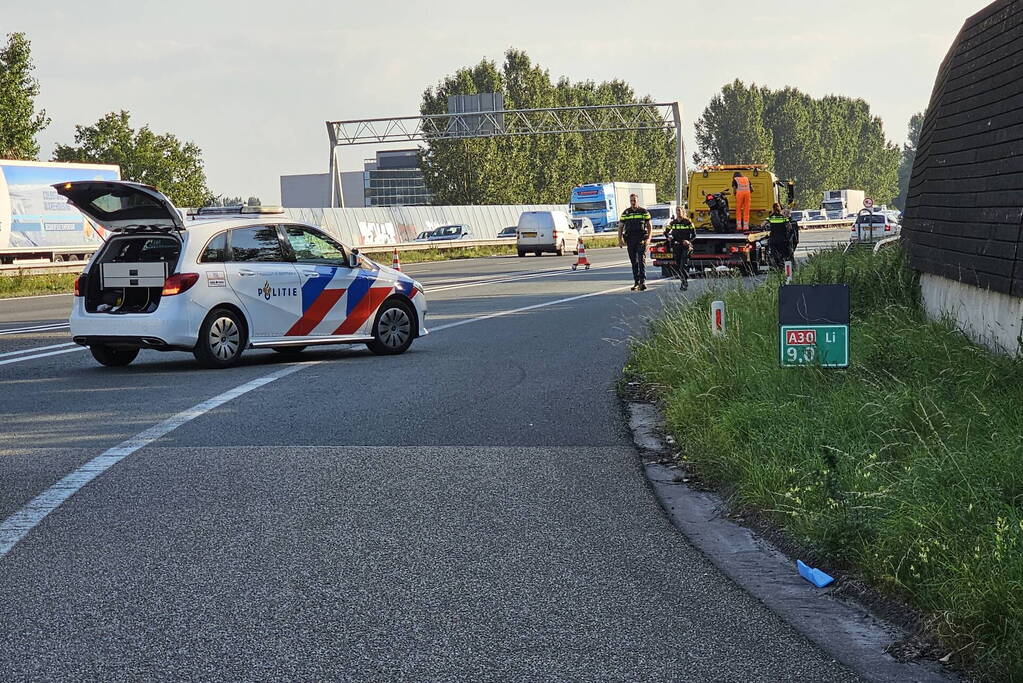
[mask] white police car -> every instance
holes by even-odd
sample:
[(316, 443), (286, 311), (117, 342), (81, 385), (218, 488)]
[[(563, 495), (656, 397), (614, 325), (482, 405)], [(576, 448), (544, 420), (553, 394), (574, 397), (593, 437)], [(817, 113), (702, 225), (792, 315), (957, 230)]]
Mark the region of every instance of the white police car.
[(70, 323), (73, 342), (89, 347), (97, 361), (106, 366), (125, 366), (135, 359), (141, 348), (191, 351), (202, 365), (215, 368), (233, 365), (247, 348), (267, 348), (294, 354), (311, 345), (365, 343), (375, 354), (402, 354), (417, 336), (425, 335), (426, 301), (420, 284), (398, 271), (374, 263), (317, 228), (289, 220), (283, 212), (253, 207), (250, 214), (183, 217), (167, 198), (150, 186), (129, 182), (83, 181), (55, 184), (56, 191), (110, 234), (105, 243), (92, 257), (77, 281)]

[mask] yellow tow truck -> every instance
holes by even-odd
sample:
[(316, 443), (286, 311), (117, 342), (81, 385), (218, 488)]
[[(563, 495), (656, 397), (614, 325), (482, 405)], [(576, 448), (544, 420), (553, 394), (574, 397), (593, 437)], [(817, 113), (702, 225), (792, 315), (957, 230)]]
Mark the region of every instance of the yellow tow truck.
[[(764, 164), (706, 166), (689, 173), (687, 193), (689, 215), (694, 225), (696, 235), (689, 259), (689, 271), (700, 272), (707, 268), (735, 268), (749, 274), (755, 274), (768, 267), (768, 231), (764, 224), (775, 203), (791, 207), (794, 200), (794, 183), (780, 181)], [(727, 198), (732, 194), (732, 180), (736, 171), (748, 178), (752, 188), (749, 230), (737, 230), (734, 203)], [(674, 272), (674, 261), (670, 241), (663, 236), (655, 235), (651, 241), (650, 254), (655, 266), (661, 267), (662, 275), (669, 278)]]

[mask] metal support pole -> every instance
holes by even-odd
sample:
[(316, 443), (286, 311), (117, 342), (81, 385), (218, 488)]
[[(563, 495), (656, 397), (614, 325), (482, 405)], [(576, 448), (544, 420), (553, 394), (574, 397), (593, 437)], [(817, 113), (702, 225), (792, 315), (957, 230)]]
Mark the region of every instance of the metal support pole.
[(337, 138), (334, 128), (329, 121), (327, 123), (328, 135), (330, 142), (329, 175), (329, 204), (330, 208), (344, 208), (343, 190), (341, 182), (338, 154)]
[(684, 192), (687, 176), (685, 162), (685, 151), (682, 130), (680, 107), (679, 102), (675, 102), (671, 105), (676, 138), (675, 142), (676, 162), (676, 201), (678, 206), (684, 205)]

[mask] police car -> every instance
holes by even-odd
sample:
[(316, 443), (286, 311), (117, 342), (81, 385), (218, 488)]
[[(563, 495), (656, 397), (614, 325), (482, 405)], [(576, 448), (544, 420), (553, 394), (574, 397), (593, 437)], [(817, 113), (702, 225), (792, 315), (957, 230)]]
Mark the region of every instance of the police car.
[(247, 348), (267, 348), (284, 353), (296, 353), (311, 345), (364, 343), (376, 354), (399, 354), (408, 349), (414, 338), (425, 335), (426, 302), (421, 285), (401, 272), (379, 265), (315, 227), (289, 220), (282, 210), (250, 207), (233, 216), (184, 216), (155, 188), (132, 182), (84, 181), (55, 184), (54, 189), (108, 234), (104, 245), (93, 255), (76, 283), (70, 322), (72, 341), (89, 347), (96, 360), (107, 367), (131, 364), (141, 349), (191, 351), (202, 366), (216, 368), (234, 365)]

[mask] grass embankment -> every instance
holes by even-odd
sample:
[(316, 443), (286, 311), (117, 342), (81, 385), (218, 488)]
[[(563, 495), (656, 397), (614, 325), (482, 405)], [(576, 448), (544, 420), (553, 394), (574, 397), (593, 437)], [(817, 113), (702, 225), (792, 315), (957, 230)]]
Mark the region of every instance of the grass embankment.
[(63, 273), (48, 275), (30, 275), (0, 276), (0, 299), (14, 297), (62, 293), (72, 293), (74, 289), (74, 283), (78, 274)]
[[(507, 245), (438, 249), (427, 248), (398, 252), (402, 264), (487, 257), (491, 256), (512, 255), (516, 254), (515, 240), (509, 240)], [(591, 236), (583, 239), (586, 248), (590, 249), (617, 246), (617, 235), (605, 237)], [(377, 251), (366, 252), (369, 257), (376, 261), (389, 265), (390, 261), (390, 251)]]
[(810, 259), (796, 274), (799, 283), (849, 283), (852, 297), (852, 365), (848, 370), (782, 369), (778, 365), (777, 277), (755, 290), (732, 289), (716, 296), (727, 301), (728, 336), (713, 338), (708, 328), (709, 294), (690, 305), (671, 306), (652, 325), (649, 338), (635, 342), (627, 372), (649, 385), (664, 402), (667, 421), (684, 458), (705, 478), (723, 486), (739, 507), (759, 509), (829, 569), (850, 569), (884, 591), (906, 600), (935, 617), (933, 625), (954, 657), (994, 680), (1023, 680), (1023, 362), (997, 356), (970, 342), (950, 325), (928, 321), (920, 308), (918, 280), (895, 249), (876, 255), (826, 252)]
[[(77, 274), (56, 274), (50, 275), (0, 276), (0, 299), (45, 294), (72, 292)], [(401, 264), (475, 258), (502, 255), (512, 255), (516, 253), (514, 240), (508, 245), (446, 249), (426, 249), (400, 252)], [(591, 237), (584, 240), (587, 248), (599, 248), (615, 246), (618, 242), (616, 237)], [(390, 266), (389, 252), (373, 252), (368, 255), (374, 260)]]

